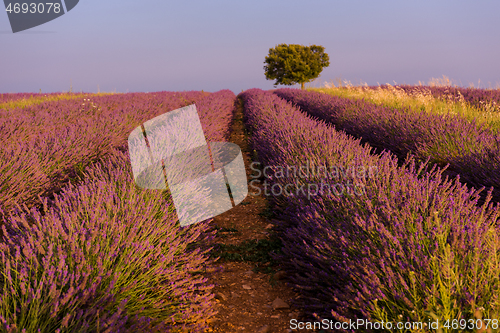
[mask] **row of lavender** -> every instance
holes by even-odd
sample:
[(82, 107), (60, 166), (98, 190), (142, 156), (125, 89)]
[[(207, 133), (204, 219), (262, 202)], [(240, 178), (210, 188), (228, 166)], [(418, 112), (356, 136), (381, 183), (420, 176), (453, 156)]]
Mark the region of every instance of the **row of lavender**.
[(420, 111), (404, 112), (396, 108), (380, 106), (361, 100), (353, 100), (321, 93), (304, 91), (296, 89), (281, 89), (274, 91), (277, 95), (295, 104), (313, 116), (326, 121), (354, 136), (359, 137), (374, 147), (382, 149), (388, 149), (402, 159), (408, 154), (414, 154), (418, 159), (427, 160), (440, 166), (450, 165), (447, 174), (452, 175), (459, 175), (464, 181), (478, 189), (482, 187), (495, 187), (493, 194), (495, 200), (500, 200), (500, 136), (495, 134), (486, 126), (468, 121), (456, 115), (441, 115)]
[[(173, 332), (179, 330), (194, 332), (203, 331), (207, 328), (206, 319), (213, 315), (211, 287), (205, 279), (196, 274), (208, 261), (206, 242), (214, 235), (208, 231), (208, 221), (181, 228), (171, 199), (167, 192), (140, 189), (134, 184), (128, 152), (114, 148), (108, 157), (86, 168), (82, 183), (66, 185), (52, 200), (44, 199), (43, 215), (37, 208), (9, 215), (8, 223), (2, 227), (3, 235), (0, 244), (0, 331), (12, 332)], [(214, 93), (195, 103), (208, 141), (228, 141), (236, 96), (228, 90)], [(196, 201), (204, 203), (203, 191), (194, 191)], [(135, 101), (132, 95), (129, 102)]]
[(107, 155), (113, 147), (126, 146), (127, 137), (131, 130), (141, 123), (162, 113), (190, 104), (203, 97), (206, 93), (198, 92), (164, 92), (151, 94), (141, 93), (114, 95), (47, 102), (32, 106), (10, 110), (0, 110), (0, 140), (3, 144), (0, 154), (0, 209), (7, 212), (12, 210), (21, 201), (31, 207), (38, 202), (38, 196), (46, 196), (56, 191), (71, 178), (75, 177), (78, 171)]
[(230, 127), (232, 123), (235, 105), (236, 101), (236, 97), (232, 91), (228, 90), (222, 90), (216, 93), (213, 93), (195, 103), (200, 119), (202, 127), (208, 141), (228, 141), (230, 136)]
[[(460, 102), (462, 100), (477, 108), (484, 109), (488, 104), (500, 107), (500, 89), (488, 89), (470, 88), (456, 87), (434, 86), (422, 86), (400, 85), (396, 87), (403, 89), (406, 92), (412, 94), (419, 94), (417, 93), (430, 94), (436, 98)], [(383, 89), (385, 86), (382, 86)]]
[[(240, 94), (244, 101), (246, 122), (251, 132), (251, 142), (263, 167), (268, 167), (267, 177), (275, 206), (281, 217), (276, 221), (283, 243), (283, 255), (280, 259), (294, 286), (303, 293), (297, 305), (321, 318), (332, 318), (340, 322), (359, 319), (398, 322), (427, 322), (431, 319), (458, 319), (475, 317), (496, 318), (500, 310), (498, 295), (500, 267), (498, 249), (500, 245), (497, 222), (500, 217), (500, 206), (487, 202), (481, 207), (478, 203), (478, 195), (456, 181), (443, 179), (441, 169), (424, 172), (425, 164), (418, 166), (412, 157), (407, 159), (403, 167), (398, 167), (398, 160), (388, 152), (374, 156), (370, 147), (323, 122), (315, 120), (284, 100), (269, 92), (253, 89)], [(371, 331), (365, 327), (357, 327), (357, 331)], [(307, 172), (298, 172), (300, 166)]]

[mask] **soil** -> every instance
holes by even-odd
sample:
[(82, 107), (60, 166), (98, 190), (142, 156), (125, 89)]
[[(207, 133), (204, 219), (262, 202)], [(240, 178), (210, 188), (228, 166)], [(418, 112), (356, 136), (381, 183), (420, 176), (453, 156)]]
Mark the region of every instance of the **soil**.
[[(210, 322), (210, 327), (207, 332), (222, 332), (226, 333), (239, 332), (281, 333), (292, 332), (290, 323), (292, 319), (300, 320), (301, 310), (293, 307), (291, 303), (298, 295), (286, 284), (286, 278), (275, 263), (269, 263), (242, 261), (237, 261), (221, 257), (205, 274), (208, 279), (208, 283), (214, 285), (213, 293), (215, 294), (218, 313)], [(214, 218), (212, 224), (219, 231), (214, 241), (216, 244), (233, 245), (241, 245), (250, 240), (267, 240), (271, 241), (277, 239), (273, 232), (271, 222), (265, 217), (267, 209), (267, 199), (262, 195), (256, 196), (256, 190), (249, 187), (249, 193), (245, 200), (234, 208)], [(250, 181), (252, 172), (250, 168), (251, 156), (243, 120), (243, 108), (240, 102), (233, 122), (230, 142), (237, 144), (241, 148), (247, 172), (247, 180)], [(275, 308), (277, 303), (277, 298), (283, 301), (282, 308)]]

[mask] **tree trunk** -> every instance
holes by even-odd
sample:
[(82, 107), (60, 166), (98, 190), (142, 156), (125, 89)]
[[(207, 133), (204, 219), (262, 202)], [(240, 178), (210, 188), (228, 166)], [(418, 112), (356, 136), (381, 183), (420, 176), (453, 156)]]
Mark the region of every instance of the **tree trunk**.
[(301, 85), (301, 89), (304, 90), (304, 82), (302, 82)]

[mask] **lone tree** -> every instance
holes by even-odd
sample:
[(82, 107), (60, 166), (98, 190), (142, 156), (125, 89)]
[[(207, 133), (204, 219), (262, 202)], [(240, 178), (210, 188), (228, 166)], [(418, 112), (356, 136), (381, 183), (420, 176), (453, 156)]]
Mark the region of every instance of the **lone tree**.
[(273, 48), (269, 49), (269, 55), (265, 58), (264, 67), (266, 79), (271, 80), (276, 80), (275, 85), (281, 84), (284, 85), (292, 85), (297, 83), (301, 83), (301, 89), (304, 89), (304, 83), (309, 82), (317, 78), (320, 74), (324, 67), (329, 67), (329, 58), (328, 54), (324, 53), (324, 47), (313, 45), (308, 47), (296, 44), (281, 44)]

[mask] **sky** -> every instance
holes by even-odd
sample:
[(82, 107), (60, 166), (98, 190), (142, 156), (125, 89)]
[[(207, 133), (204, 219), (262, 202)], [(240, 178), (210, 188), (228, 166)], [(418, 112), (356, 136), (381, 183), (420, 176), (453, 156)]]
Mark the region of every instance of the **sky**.
[(268, 50), (280, 44), (323, 45), (331, 63), (310, 86), (318, 87), (327, 82), (349, 81), (353, 84), (416, 84), (445, 76), (462, 86), (500, 87), (500, 1), (496, 0), (393, 0), (389, 1), (331, 0), (195, 0), (172, 1), (158, 0), (137, 1), (123, 0), (80, 0), (77, 6), (66, 14), (54, 20), (22, 32), (12, 33), (7, 13), (2, 9), (0, 13), (0, 93), (77, 91), (92, 92), (142, 92), (195, 90), (214, 91), (229, 89), (236, 93), (251, 88), (272, 89), (274, 81), (266, 80), (263, 67)]

